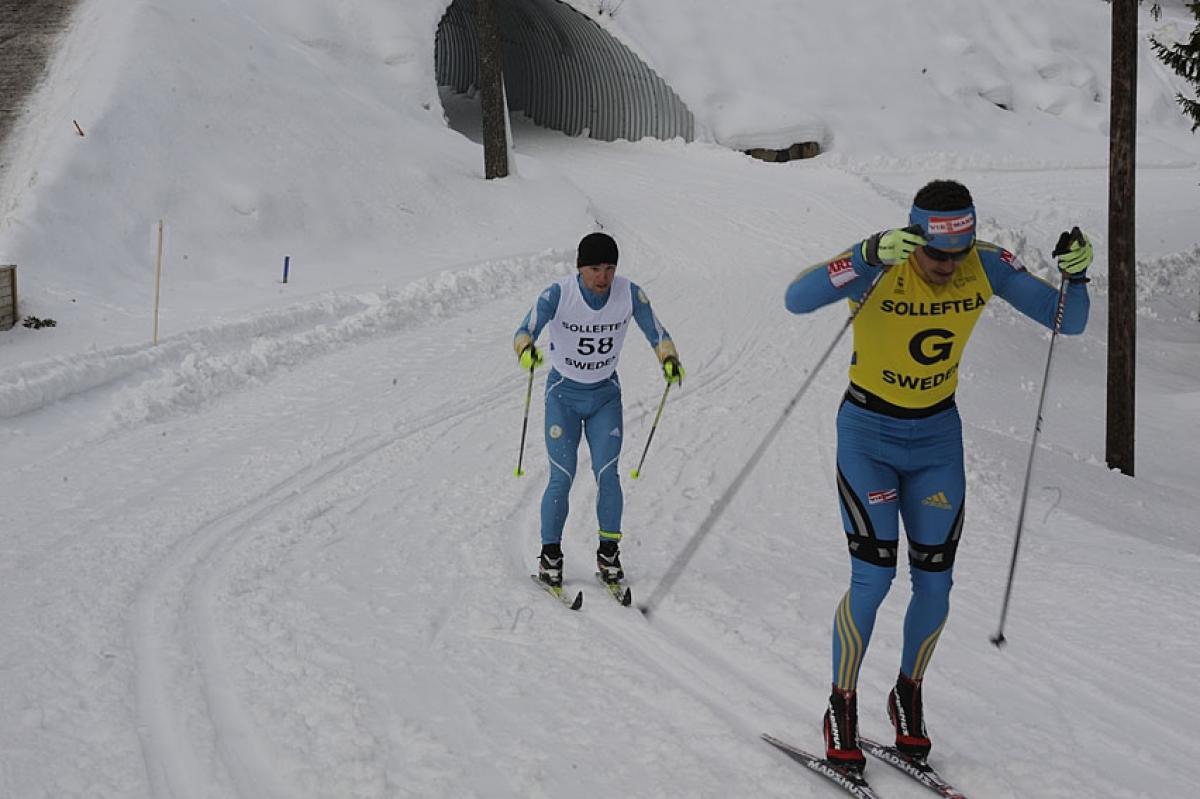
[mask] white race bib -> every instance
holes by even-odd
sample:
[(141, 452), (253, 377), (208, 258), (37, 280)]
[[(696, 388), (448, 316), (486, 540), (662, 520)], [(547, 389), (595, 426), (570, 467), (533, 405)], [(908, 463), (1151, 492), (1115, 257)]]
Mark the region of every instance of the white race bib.
[(615, 373), (623, 342), (633, 315), (633, 303), (630, 280), (620, 276), (614, 277), (605, 305), (598, 310), (591, 309), (582, 295), (577, 276), (568, 276), (559, 280), (560, 296), (557, 311), (549, 323), (550, 359), (555, 369), (566, 378), (583, 383), (595, 383), (605, 380)]

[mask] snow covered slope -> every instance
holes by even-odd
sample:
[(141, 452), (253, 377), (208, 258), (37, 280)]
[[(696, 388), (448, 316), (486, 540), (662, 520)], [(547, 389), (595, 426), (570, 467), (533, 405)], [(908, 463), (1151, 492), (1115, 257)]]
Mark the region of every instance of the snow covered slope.
[[(636, 598), (648, 596), (766, 434), (844, 320), (842, 307), (799, 318), (783, 310), (782, 291), (796, 271), (871, 232), (904, 221), (911, 194), (930, 177), (958, 177), (974, 191), (984, 236), (1021, 252), (1030, 268), (1052, 278), (1048, 253), (1061, 229), (1080, 223), (1097, 243), (1092, 321), (1084, 336), (1058, 340), (1008, 627), (1009, 647), (992, 647), (1049, 335), (998, 301), (982, 319), (961, 374), (970, 507), (949, 623), (927, 678), (927, 709), (936, 765), (973, 798), (1190, 796), (1200, 792), (1194, 769), (1200, 492), (1200, 325), (1197, 320), (1200, 147), (1170, 103), (1175, 84), (1144, 60), (1139, 183), (1138, 478), (1104, 467), (1106, 309), (1105, 4), (896, 2), (869, 13), (826, 3), (606, 0), (576, 5), (637, 50), (679, 90), (713, 135), (697, 144), (576, 140), (514, 120), (518, 176), (485, 183), (469, 99), (441, 96), (431, 82), (433, 33), (446, 2), (364, 0), (212, 3), (88, 1), (32, 109), (3, 195), (0, 260), (19, 263), (26, 312), (59, 320), (56, 328), (0, 332), (0, 797), (823, 797), (831, 789), (757, 740), (763, 730), (814, 748), (829, 681), (829, 628), (849, 572), (833, 482), (834, 422), (849, 346), (841, 345), (650, 621), (605, 599), (591, 577), (594, 489), (582, 467), (564, 540), (568, 581), (588, 595), (582, 613), (566, 612), (529, 583), (545, 467), (535, 401), (524, 479), (513, 478), (525, 385), (511, 358), (510, 335), (539, 290), (570, 267), (577, 238), (601, 224), (622, 243), (621, 270), (646, 288), (689, 369), (684, 387), (672, 392), (640, 479), (626, 482), (625, 563)], [(901, 573), (883, 609), (861, 680), (863, 731), (885, 735), (884, 699), (895, 674), (907, 581)], [(622, 364), (628, 469), (644, 443), (663, 388), (652, 354), (631, 335)], [(741, 156), (729, 144), (816, 125), (828, 134), (829, 153), (814, 160), (773, 166)], [(165, 218), (161, 342), (151, 347), (154, 227)], [(887, 797), (923, 796), (901, 776), (872, 765), (869, 775)], [(1175, 4), (1144, 26), (1161, 31), (1182, 19)]]

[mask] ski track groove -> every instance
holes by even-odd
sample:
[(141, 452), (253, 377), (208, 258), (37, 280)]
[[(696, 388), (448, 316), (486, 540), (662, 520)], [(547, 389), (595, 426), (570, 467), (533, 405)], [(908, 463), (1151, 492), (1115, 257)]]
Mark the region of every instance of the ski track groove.
[(259, 524), (300, 495), (311, 494), (339, 475), (414, 437), (453, 427), (462, 417), (477, 413), (481, 406), (493, 407), (510, 400), (507, 383), (495, 383), (482, 402), (474, 396), (449, 407), (439, 406), (414, 420), (402, 432), (361, 437), (324, 456), (320, 464), (304, 466), (251, 499), (245, 500), (189, 533), (149, 572), (137, 594), (130, 633), (135, 653), (137, 709), (144, 761), (154, 797), (174, 798), (206, 795), (194, 787), (205, 785), (209, 774), (200, 752), (188, 745), (187, 708), (171, 711), (180, 705), (179, 677), (171, 677), (171, 671), (194, 673), (201, 684), (202, 704), (206, 709), (217, 757), (227, 770), (237, 795), (250, 799), (286, 798), (297, 795), (272, 772), (272, 760), (258, 743), (253, 723), (239, 701), (224, 660), (214, 611), (217, 586), (233, 553)]
[[(586, 613), (589, 622), (603, 627), (607, 636), (620, 651), (641, 661), (645, 667), (703, 705), (739, 738), (749, 741), (758, 739), (772, 719), (782, 714), (808, 721), (808, 709), (739, 669), (711, 647), (671, 627), (669, 621), (662, 621), (660, 610), (651, 621), (636, 611), (636, 596), (634, 608), (606, 608), (604, 613)], [(888, 797), (917, 797), (926, 795), (924, 788), (914, 788), (907, 778), (877, 769), (870, 776), (873, 786), (885, 784)], [(796, 784), (797, 792), (805, 783), (804, 774), (797, 771)], [(813, 796), (822, 796), (818, 783), (809, 786)], [(817, 726), (815, 721), (805, 726), (815, 738)], [(763, 756), (768, 758), (769, 752), (764, 748)], [(627, 614), (626, 619), (613, 614)]]

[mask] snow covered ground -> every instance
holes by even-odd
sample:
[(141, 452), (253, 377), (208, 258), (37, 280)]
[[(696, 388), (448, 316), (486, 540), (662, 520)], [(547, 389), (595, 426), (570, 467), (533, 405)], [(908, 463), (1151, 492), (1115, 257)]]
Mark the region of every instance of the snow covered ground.
[[(601, 224), (622, 244), (621, 270), (644, 286), (680, 348), (688, 379), (670, 398), (639, 481), (626, 481), (624, 558), (635, 597), (648, 597), (771, 427), (845, 319), (841, 307), (799, 318), (783, 310), (782, 292), (796, 271), (869, 233), (904, 221), (912, 192), (934, 176), (962, 179), (976, 196), (984, 237), (1018, 250), (1031, 269), (1053, 278), (1048, 253), (1061, 230), (1079, 223), (1096, 242), (1092, 319), (1085, 335), (1058, 340), (1004, 649), (993, 647), (1049, 335), (997, 300), (980, 324), (961, 374), (970, 504), (950, 620), (927, 678), (933, 762), (973, 798), (1198, 796), (1200, 535), (1200, 323), (1200, 146), (1170, 99), (1179, 86), (1147, 57), (1142, 64), (1138, 190), (1139, 313), (1137, 478), (1105, 468), (1107, 6), (1092, 0), (892, 3), (868, 13), (815, 2), (579, 2), (678, 88), (707, 133), (697, 142), (594, 143), (514, 121), (518, 175), (485, 183), (473, 102), (433, 87), (433, 36), (444, 0), (186, 4), (180, 0), (87, 0), (10, 152), (14, 164), (0, 193), (0, 262), (18, 262), (24, 313), (57, 319), (56, 328), (0, 332), (0, 797), (820, 797), (835, 791), (758, 741), (764, 731), (815, 749), (829, 681), (829, 626), (849, 572), (833, 484), (834, 412), (845, 382), (845, 341), (650, 619), (606, 600), (591, 580), (594, 489), (582, 468), (564, 541), (568, 581), (588, 597), (577, 615), (557, 607), (527, 581), (537, 549), (537, 505), (546, 475), (535, 400), (525, 479), (514, 478), (525, 384), (511, 356), (510, 335), (541, 287), (570, 270), (573, 244)], [(882, 611), (861, 681), (863, 732), (885, 736), (884, 697), (895, 675), (906, 586), (903, 569)], [(629, 468), (637, 461), (663, 388), (652, 354), (632, 336), (622, 362)], [(829, 153), (811, 161), (764, 165), (723, 145), (817, 124), (828, 135)], [(166, 225), (159, 343), (151, 347), (155, 229)], [(924, 796), (901, 776), (874, 764), (868, 774), (886, 797)], [(1146, 33), (1190, 29), (1177, 2)]]

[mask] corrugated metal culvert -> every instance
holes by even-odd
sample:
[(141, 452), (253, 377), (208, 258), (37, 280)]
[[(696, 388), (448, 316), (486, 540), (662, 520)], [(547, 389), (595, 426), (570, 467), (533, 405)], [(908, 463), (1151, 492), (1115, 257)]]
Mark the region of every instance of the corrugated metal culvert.
[[(509, 109), (526, 113), (535, 123), (574, 135), (585, 133), (599, 140), (681, 137), (689, 141), (694, 137), (694, 116), (669, 86), (634, 53), (587, 17), (559, 0), (497, 0), (496, 8), (502, 43), (504, 76)], [(474, 0), (453, 0), (438, 27), (435, 50), (437, 83), (463, 93), (478, 84), (478, 55)]]

